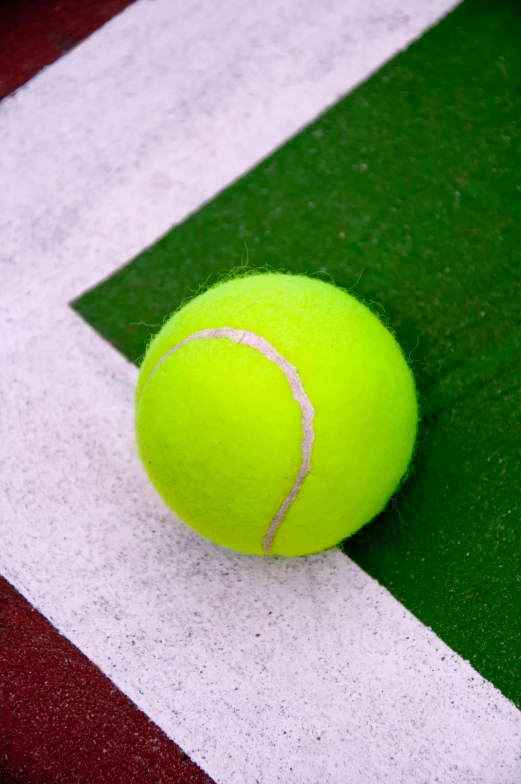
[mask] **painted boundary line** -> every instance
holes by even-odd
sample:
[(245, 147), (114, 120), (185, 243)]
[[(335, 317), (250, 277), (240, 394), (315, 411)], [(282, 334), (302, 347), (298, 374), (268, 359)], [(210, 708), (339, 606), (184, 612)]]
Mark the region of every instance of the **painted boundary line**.
[(132, 0), (90, 0), (87, 4), (81, 0), (61, 0), (59, 4), (51, 0), (40, 0), (36, 4), (30, 0), (17, 0), (0, 4), (0, 101), (22, 86), (44, 67), (52, 63), (91, 34), (132, 2)]
[(66, 305), (71, 299), (122, 264), (279, 145), (437, 19), (452, 4), (381, 1), (343, 3), (338, 0), (311, 7), (300, 0), (282, 6), (272, 0), (260, 10), (237, 0), (218, 13), (209, 1), (175, 8), (165, 0), (141, 1), (0, 107), (0, 122), (5, 143), (0, 153), (7, 200), (2, 219), (2, 272), (3, 366), (11, 369), (1, 388), (3, 414), (10, 426), (0, 448), (3, 471), (1, 572), (217, 782), (332, 782), (429, 781), (513, 784), (519, 778), (521, 719), (515, 708), (369, 577), (338, 551), (293, 561), (247, 558), (220, 550), (174, 522), (149, 487), (134, 456), (131, 410), (136, 370), (109, 348)]
[(211, 780), (141, 712), (78, 650), (4, 580), (0, 578), (0, 760), (0, 779), (3, 784), (29, 784), (60, 781), (72, 784), (120, 784), (211, 784)]

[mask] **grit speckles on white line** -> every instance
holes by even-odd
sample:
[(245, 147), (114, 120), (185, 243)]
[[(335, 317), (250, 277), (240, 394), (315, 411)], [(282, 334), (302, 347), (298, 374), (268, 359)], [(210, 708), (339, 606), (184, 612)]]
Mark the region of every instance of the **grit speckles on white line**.
[(520, 712), (338, 550), (305, 559), (261, 559), (235, 555), (205, 541), (173, 519), (150, 487), (134, 454), (132, 415), (136, 371), (67, 307), (67, 302), (108, 274), (233, 180), (365, 77), (453, 5), (445, 0), (342, 0), (274, 2), (138, 2), (0, 106), (0, 165), (3, 186), (0, 311), (2, 343), (0, 474), (0, 571), (220, 784), (317, 784), (420, 784), (516, 784), (521, 779)]
[(172, 517), (147, 481), (134, 453), (133, 396), (137, 372), (68, 309), (50, 311), (51, 302), (41, 301), (48, 314), (48, 335), (29, 327), (6, 358), (10, 382), (2, 384), (2, 418), (11, 424), (0, 443), (3, 489), (0, 499), (1, 538), (0, 571), (179, 745), (220, 784), (272, 783), (303, 784), (355, 784), (439, 782), (446, 784), (517, 784), (521, 767), (521, 715), (512, 704), (400, 605), (394, 598), (339, 551), (298, 559), (255, 558), (234, 554), (204, 540)]
[[(349, 91), (457, 4), (454, 0), (286, 0), (228, 0), (224, 3), (211, 0), (141, 0), (120, 14), (91, 37), (0, 104), (0, 169), (2, 180), (2, 207), (0, 213), (1, 253), (15, 284), (15, 272), (32, 270), (36, 287), (52, 275), (58, 275), (67, 301), (111, 273), (257, 163)], [(41, 263), (46, 252), (53, 263)], [(244, 247), (237, 249), (238, 263)]]

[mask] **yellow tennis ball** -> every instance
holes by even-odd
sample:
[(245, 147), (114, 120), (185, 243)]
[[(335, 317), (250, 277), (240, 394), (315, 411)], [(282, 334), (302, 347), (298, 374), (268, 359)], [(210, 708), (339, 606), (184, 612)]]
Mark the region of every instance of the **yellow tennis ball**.
[(412, 373), (395, 338), (369, 309), (340, 288), (314, 279), (286, 274), (256, 274), (221, 283), (193, 299), (170, 318), (149, 345), (141, 367), (136, 393), (136, 429), (139, 454), (154, 486), (177, 515), (199, 533), (221, 545), (249, 554), (303, 555), (330, 548), (360, 529), (384, 508), (406, 472), (413, 450), (417, 427), (417, 401)]

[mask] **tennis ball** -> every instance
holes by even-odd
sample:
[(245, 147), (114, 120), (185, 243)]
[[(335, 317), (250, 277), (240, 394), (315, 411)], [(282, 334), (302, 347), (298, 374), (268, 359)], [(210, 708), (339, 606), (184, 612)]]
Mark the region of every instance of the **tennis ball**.
[(154, 486), (176, 514), (196, 531), (219, 544), (249, 554), (303, 555), (330, 548), (361, 528), (384, 508), (406, 471), (412, 454), (417, 428), (417, 401), (412, 373), (394, 337), (368, 308), (340, 288), (308, 277), (285, 274), (256, 274), (219, 284), (190, 301), (174, 314), (151, 341), (141, 366), (136, 393), (136, 430), (139, 455)]

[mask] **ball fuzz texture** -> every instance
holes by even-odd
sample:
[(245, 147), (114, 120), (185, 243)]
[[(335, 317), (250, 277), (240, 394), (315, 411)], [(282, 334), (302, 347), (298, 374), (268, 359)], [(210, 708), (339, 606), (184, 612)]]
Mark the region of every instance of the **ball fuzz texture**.
[(136, 429), (139, 454), (154, 486), (177, 515), (199, 533), (221, 545), (249, 554), (303, 555), (330, 548), (361, 528), (383, 509), (406, 472), (413, 450), (417, 427), (417, 401), (412, 373), (395, 338), (369, 309), (340, 288), (312, 278), (283, 274), (256, 274), (221, 283), (193, 299), (170, 318), (149, 345), (141, 367), (136, 393)]

